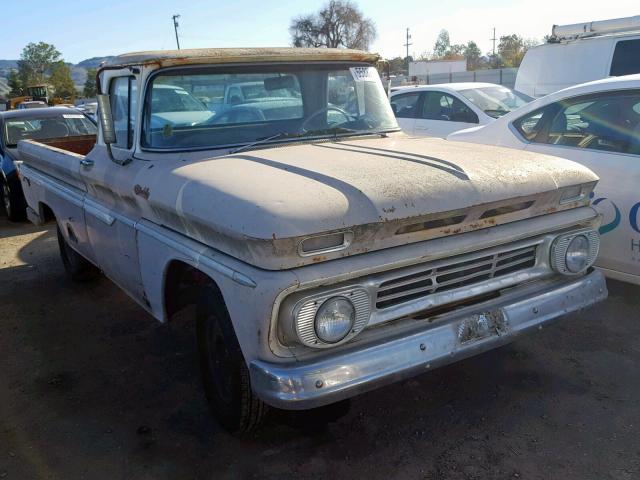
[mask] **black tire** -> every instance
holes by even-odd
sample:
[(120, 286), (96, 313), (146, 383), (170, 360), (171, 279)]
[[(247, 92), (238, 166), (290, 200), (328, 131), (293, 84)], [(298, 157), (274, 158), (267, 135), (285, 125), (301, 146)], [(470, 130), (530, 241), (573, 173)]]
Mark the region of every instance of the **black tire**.
[(94, 280), (100, 273), (97, 267), (83, 257), (69, 246), (60, 229), (60, 225), (57, 225), (57, 236), (61, 259), (65, 270), (68, 275), (73, 281), (82, 283)]
[(9, 181), (0, 180), (0, 186), (3, 206), (9, 220), (13, 222), (19, 222), (26, 219), (26, 205), (21, 191), (16, 188), (11, 186)]
[(229, 316), (220, 293), (215, 288), (204, 288), (197, 305), (197, 335), (198, 351), (204, 390), (213, 414), (223, 428), (233, 434), (243, 434), (256, 430), (264, 420), (268, 407), (252, 391), (249, 373)]

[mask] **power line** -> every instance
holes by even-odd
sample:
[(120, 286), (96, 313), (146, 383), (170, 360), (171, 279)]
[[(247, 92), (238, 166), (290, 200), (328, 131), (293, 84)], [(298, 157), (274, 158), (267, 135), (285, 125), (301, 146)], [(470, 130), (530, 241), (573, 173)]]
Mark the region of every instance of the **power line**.
[(178, 33), (178, 27), (179, 25), (177, 19), (181, 17), (180, 16), (179, 14), (174, 14), (172, 17), (174, 25), (175, 34), (177, 46), (177, 49), (180, 50), (180, 47)]

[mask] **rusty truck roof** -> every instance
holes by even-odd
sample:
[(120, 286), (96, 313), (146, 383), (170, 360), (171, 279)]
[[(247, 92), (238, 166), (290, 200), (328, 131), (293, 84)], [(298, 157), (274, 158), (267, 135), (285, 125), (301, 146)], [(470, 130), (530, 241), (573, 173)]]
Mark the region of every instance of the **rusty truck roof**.
[(156, 51), (146, 51), (127, 53), (111, 58), (100, 67), (110, 67), (155, 64), (162, 67), (179, 65), (200, 64), (258, 63), (263, 62), (294, 62), (317, 61), (351, 61), (373, 63), (379, 60), (379, 54), (350, 49), (322, 48), (205, 48), (201, 49), (164, 50)]

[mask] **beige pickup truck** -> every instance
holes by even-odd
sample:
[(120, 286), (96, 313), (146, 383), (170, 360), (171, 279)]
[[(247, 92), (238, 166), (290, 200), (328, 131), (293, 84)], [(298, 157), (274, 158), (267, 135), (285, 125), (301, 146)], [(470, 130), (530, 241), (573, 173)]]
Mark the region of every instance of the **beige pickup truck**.
[[(160, 322), (168, 322), (179, 309), (196, 305), (197, 334), (205, 391), (220, 422), (230, 431), (247, 431), (258, 425), (268, 407), (310, 410), (505, 344), (523, 332), (606, 298), (603, 276), (591, 268), (598, 252), (600, 219), (587, 200), (598, 179), (591, 171), (573, 162), (544, 155), (406, 136), (399, 130), (375, 67), (378, 56), (358, 51), (323, 49), (209, 49), (135, 53), (115, 57), (99, 70), (100, 134), (87, 156), (31, 141), (20, 142), (22, 183), (33, 223), (56, 222), (62, 259), (72, 279), (87, 280), (101, 270)], [(224, 102), (224, 95), (235, 84), (252, 85), (240, 103)]]

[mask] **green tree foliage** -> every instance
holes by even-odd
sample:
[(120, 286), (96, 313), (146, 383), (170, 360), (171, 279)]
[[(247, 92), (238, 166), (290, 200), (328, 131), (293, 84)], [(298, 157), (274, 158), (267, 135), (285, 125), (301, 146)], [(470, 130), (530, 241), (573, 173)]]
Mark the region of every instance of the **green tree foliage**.
[(514, 34), (500, 37), (500, 42), (498, 46), (498, 52), (502, 60), (503, 65), (507, 67), (518, 67), (522, 61), (527, 50), (537, 43), (535, 40), (529, 39), (524, 39), (518, 35)]
[(9, 96), (13, 97), (22, 95), (23, 87), (20, 77), (17, 70), (11, 69), (8, 74), (7, 81), (10, 91)]
[(477, 44), (473, 41), (469, 41), (464, 47), (462, 52), (467, 61), (467, 70), (475, 70), (479, 68), (481, 64), (482, 60), (482, 54), (480, 49)]
[(434, 47), (434, 57), (440, 59), (445, 58), (451, 47), (450, 41), (449, 32), (444, 29), (440, 31)]
[(52, 45), (42, 42), (36, 43), (30, 43), (24, 48), (18, 61), (18, 69), (21, 82), (25, 86), (45, 83), (48, 77), (52, 72), (52, 66), (61, 60), (61, 53)]
[(76, 92), (75, 85), (71, 76), (71, 71), (68, 65), (62, 61), (58, 61), (53, 64), (51, 68), (51, 74), (48, 81), (53, 87), (56, 97), (61, 97), (63, 98), (75, 96)]
[(301, 16), (293, 19), (289, 29), (293, 46), (298, 47), (324, 47), (335, 48), (342, 47), (368, 50), (371, 44), (375, 39), (377, 34), (374, 22), (364, 16), (357, 6), (349, 1), (337, 0), (331, 0), (316, 14)]
[(95, 97), (97, 93), (96, 88), (96, 77), (97, 71), (94, 67), (87, 70), (87, 78), (84, 85), (83, 94), (84, 97), (89, 98)]

